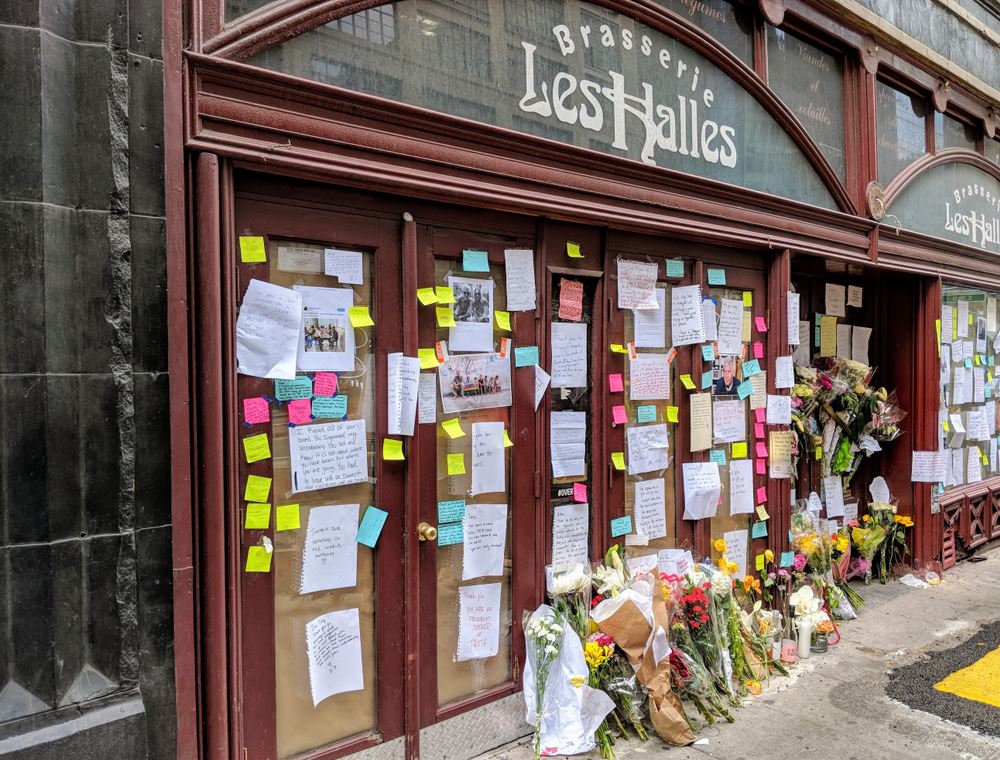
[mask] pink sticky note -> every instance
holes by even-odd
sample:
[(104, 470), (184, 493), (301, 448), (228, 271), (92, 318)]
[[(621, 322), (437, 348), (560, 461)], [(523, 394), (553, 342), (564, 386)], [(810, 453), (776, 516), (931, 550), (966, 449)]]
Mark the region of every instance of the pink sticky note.
[(579, 281), (561, 278), (560, 283), (559, 306), (558, 315), (561, 320), (572, 321), (580, 321), (582, 316), (583, 284)]
[(756, 423), (754, 427), (754, 434), (756, 439), (762, 439), (765, 437), (764, 424), (762, 423)]
[(758, 341), (753, 344), (753, 352), (754, 358), (759, 359), (764, 359), (764, 347), (762, 342)]
[(622, 374), (618, 373), (608, 375), (609, 388), (610, 392), (623, 392), (623, 379)]
[(762, 407), (754, 410), (756, 423), (764, 423), (766, 420), (766, 409)]
[(338, 378), (335, 373), (325, 372), (317, 372), (314, 378), (313, 385), (313, 392), (315, 396), (331, 397), (336, 394), (338, 387)]
[(755, 326), (757, 331), (762, 333), (766, 333), (768, 329), (767, 324), (763, 316), (755, 316)]
[(767, 502), (767, 489), (765, 486), (761, 486), (756, 489), (756, 500), (757, 504), (763, 504)]
[(613, 420), (614, 424), (625, 424), (627, 421), (626, 411), (624, 405), (618, 405), (613, 407), (612, 411), (613, 413)]
[(587, 484), (576, 482), (573, 487), (573, 500), (580, 503), (584, 503), (588, 501)]
[(766, 461), (763, 459), (755, 459), (755, 471), (757, 475), (766, 475)]
[(768, 458), (768, 452), (767, 447), (765, 443), (759, 440), (756, 444), (755, 450), (757, 458)]
[(307, 423), (311, 421), (311, 400), (307, 399), (292, 400), (288, 404), (288, 415), (289, 423), (297, 425)]
[(243, 399), (244, 421), (250, 424), (266, 423), (270, 421), (268, 401), (261, 397)]

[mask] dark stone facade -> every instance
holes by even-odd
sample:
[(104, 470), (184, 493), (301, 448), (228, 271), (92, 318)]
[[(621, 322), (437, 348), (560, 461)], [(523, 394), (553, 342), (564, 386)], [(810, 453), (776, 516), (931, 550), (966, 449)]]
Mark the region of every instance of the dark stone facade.
[(156, 0), (10, 0), (0, 3), (0, 261), (0, 664), (0, 757), (169, 758), (175, 756), (164, 215), (161, 3)]

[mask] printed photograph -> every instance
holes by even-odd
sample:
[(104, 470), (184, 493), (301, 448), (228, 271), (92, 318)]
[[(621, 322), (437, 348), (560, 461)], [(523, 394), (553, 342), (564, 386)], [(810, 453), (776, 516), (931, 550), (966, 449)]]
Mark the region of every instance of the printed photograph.
[(490, 323), (492, 318), (492, 284), (488, 281), (482, 281), (455, 278), (453, 286), (455, 301), (453, 308), (455, 322), (474, 323)]
[(720, 356), (713, 362), (713, 377), (712, 394), (719, 396), (736, 396), (740, 381), (738, 377), (740, 361), (736, 356)]
[(439, 366), (439, 380), (444, 413), (461, 412), (479, 409), (510, 406), (512, 400), (510, 358), (502, 358), (497, 354), (470, 354), (466, 355), (453, 355)]
[(314, 353), (338, 353), (347, 350), (347, 316), (340, 314), (328, 314), (310, 315), (306, 314), (303, 319), (303, 331), (304, 351)]

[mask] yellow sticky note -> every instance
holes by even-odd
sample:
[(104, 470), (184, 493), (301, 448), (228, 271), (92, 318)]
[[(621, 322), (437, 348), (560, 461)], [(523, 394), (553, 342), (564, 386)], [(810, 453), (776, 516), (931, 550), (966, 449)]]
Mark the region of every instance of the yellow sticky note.
[(416, 294), (419, 301), (422, 305), (430, 305), (438, 302), (434, 287), (428, 287), (426, 288), (418, 288)]
[(452, 287), (442, 286), (437, 286), (434, 288), (437, 302), (443, 304), (451, 304), (455, 303), (454, 293)]
[(744, 441), (732, 442), (731, 453), (731, 458), (735, 459), (747, 457), (747, 443)]
[(438, 306), (436, 309), (437, 323), (438, 327), (455, 327), (454, 315), (451, 306)]
[(374, 322), (370, 314), (369, 306), (351, 306), (349, 309), (349, 317), (353, 327), (359, 327), (374, 326)]
[(245, 568), (245, 572), (261, 572), (266, 573), (270, 572), (271, 558), (271, 553), (261, 546), (251, 546), (248, 550), (247, 558)]
[(957, 307), (952, 307), (952, 339), (953, 343), (957, 338), (958, 336), (957, 329)]
[(753, 295), (752, 291), (742, 291), (742, 297), (743, 305), (746, 307), (753, 307)]
[(610, 349), (613, 353), (617, 353), (626, 354), (628, 353), (627, 349), (621, 344), (614, 343), (610, 345)]
[(267, 434), (262, 433), (257, 435), (251, 436), (243, 439), (243, 445), (247, 462), (251, 463), (271, 458), (271, 454), (269, 446), (269, 440)]
[(384, 438), (383, 443), (383, 460), (399, 461), (406, 460), (403, 451), (402, 441), (398, 439), (388, 438)]
[(979, 366), (981, 363), (979, 354), (974, 355), (974, 362), (976, 366)]
[(263, 502), (267, 500), (269, 495), (272, 479), (268, 477), (264, 477), (255, 475), (249, 475), (245, 489), (244, 500), (250, 502)]
[(300, 509), (299, 504), (286, 504), (276, 506), (275, 521), (276, 531), (292, 530), (300, 528)]
[(761, 521), (765, 521), (769, 519), (769, 516), (764, 505), (757, 505), (756, 510), (758, 517)]
[(266, 248), (264, 238), (259, 236), (251, 236), (245, 237), (241, 236), (239, 240), (241, 260), (244, 263), (262, 263), (266, 262)]
[(949, 423), (947, 419), (946, 419), (942, 421), (942, 427), (944, 432), (950, 432), (950, 427)]
[(572, 258), (583, 258), (584, 254), (581, 252), (580, 245), (576, 243), (572, 242), (566, 242), (566, 251), (568, 256)]
[(680, 379), (684, 387), (689, 390), (695, 390), (696, 386), (690, 374), (682, 374)]
[(679, 423), (679, 407), (675, 406), (667, 406), (667, 421), (673, 423)]
[(971, 310), (968, 314), (968, 325), (973, 325), (974, 323), (974, 316)]
[(757, 554), (755, 557), (755, 566), (757, 571), (763, 571), (765, 568), (765, 558), (764, 554)]
[(993, 377), (991, 372), (987, 372), (986, 378), (987, 382), (991, 382), (993, 381)]
[(248, 503), (246, 509), (245, 523), (244, 526), (247, 529), (254, 529), (263, 530), (269, 528), (271, 507), (270, 503)]
[(504, 431), (504, 448), (515, 446), (513, 442), (510, 438), (508, 433), (506, 429)]
[(612, 452), (611, 457), (614, 468), (619, 471), (624, 471), (625, 467), (624, 452)]
[(823, 451), (822, 446), (817, 446), (815, 449), (815, 457), (816, 461), (821, 461), (823, 456)]
[(459, 453), (455, 454), (447, 454), (447, 470), (449, 476), (464, 474), (466, 474), (464, 453)]
[(442, 427), (448, 435), (449, 437), (453, 439), (465, 436), (466, 434), (461, 425), (460, 418), (452, 418), (442, 422)]
[(498, 311), (494, 311), (496, 324), (500, 330), (511, 331), (510, 316), (509, 312), (505, 311)]
[(436, 369), (439, 364), (435, 350), (432, 348), (418, 348), (418, 356), (421, 369)]

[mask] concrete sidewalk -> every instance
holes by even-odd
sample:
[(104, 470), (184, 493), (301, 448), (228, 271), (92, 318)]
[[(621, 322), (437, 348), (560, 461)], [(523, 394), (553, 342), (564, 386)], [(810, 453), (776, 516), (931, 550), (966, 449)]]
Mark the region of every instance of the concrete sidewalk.
[[(614, 747), (618, 758), (668, 757), (672, 760), (740, 760), (804, 758), (811, 760), (921, 760), (1000, 760), (1000, 741), (892, 700), (885, 693), (891, 669), (921, 661), (931, 651), (950, 648), (970, 637), (980, 625), (1000, 619), (1000, 549), (982, 554), (988, 561), (973, 564), (965, 562), (945, 573), (943, 584), (929, 589), (912, 589), (897, 582), (858, 588), (867, 603), (857, 619), (844, 625), (842, 642), (824, 655), (814, 655), (793, 668), (790, 678), (773, 677), (761, 696), (744, 700), (744, 708), (733, 711), (737, 722), (704, 728), (697, 735), (709, 743), (689, 748), (668, 747), (656, 737), (645, 743), (620, 742)], [(480, 760), (531, 760), (529, 739), (482, 755)], [(580, 757), (600, 758), (596, 751)]]

